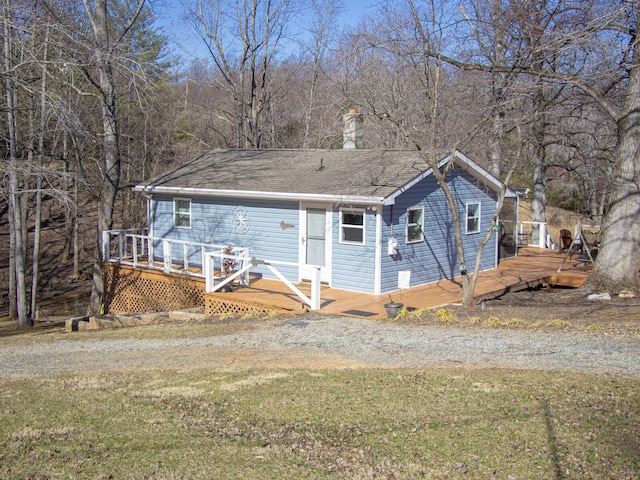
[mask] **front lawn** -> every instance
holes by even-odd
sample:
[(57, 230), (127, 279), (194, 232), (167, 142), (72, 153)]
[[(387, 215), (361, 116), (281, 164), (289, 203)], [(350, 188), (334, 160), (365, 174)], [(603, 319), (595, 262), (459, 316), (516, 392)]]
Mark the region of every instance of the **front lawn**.
[(213, 371), (201, 369), (155, 370), (64, 375), (24, 379), (0, 379), (0, 478), (21, 479), (99, 478), (130, 479), (228, 478), (232, 479), (367, 478), (582, 479), (637, 479), (640, 475), (640, 379), (590, 374), (479, 370), (293, 370)]

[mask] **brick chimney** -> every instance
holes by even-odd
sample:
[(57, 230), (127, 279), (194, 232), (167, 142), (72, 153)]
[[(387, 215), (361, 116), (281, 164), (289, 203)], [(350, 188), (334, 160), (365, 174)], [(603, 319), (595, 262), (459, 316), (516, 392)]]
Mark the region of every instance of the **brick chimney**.
[(362, 148), (363, 138), (363, 124), (362, 115), (358, 113), (355, 109), (349, 109), (349, 112), (343, 115), (343, 121), (344, 125), (343, 134), (343, 149), (357, 149)]

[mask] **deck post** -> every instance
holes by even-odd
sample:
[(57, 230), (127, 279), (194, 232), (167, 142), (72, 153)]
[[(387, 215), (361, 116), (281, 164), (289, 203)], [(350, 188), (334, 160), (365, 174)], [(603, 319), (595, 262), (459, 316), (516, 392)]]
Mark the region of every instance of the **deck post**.
[(125, 258), (125, 251), (124, 238), (122, 232), (118, 232), (117, 234), (118, 242), (118, 251), (119, 259), (121, 260)]
[(204, 262), (203, 264), (205, 280), (205, 292), (211, 292), (214, 286), (213, 275), (213, 267), (212, 263), (214, 258), (208, 254), (204, 254)]
[(153, 266), (154, 258), (154, 250), (153, 239), (154, 238), (150, 237), (146, 240), (148, 241), (147, 249), (148, 255), (148, 264), (151, 268)]
[(132, 243), (132, 254), (134, 267), (138, 267), (138, 245), (137, 238), (133, 235), (132, 237), (131, 235)]
[(102, 257), (103, 261), (108, 261), (110, 258), (109, 251), (110, 251), (109, 247), (110, 233), (109, 231), (103, 231), (102, 234)]
[[(244, 250), (243, 255), (243, 259), (242, 263), (244, 267), (245, 266), (249, 263), (250, 263), (248, 250)], [(249, 271), (247, 270), (243, 276), (242, 281), (244, 286), (245, 285), (249, 285), (250, 281), (249, 275)]]
[(539, 248), (545, 248), (546, 246), (546, 240), (547, 236), (546, 229), (546, 223), (542, 222), (541, 222), (539, 226), (540, 230), (539, 239)]
[(171, 246), (170, 242), (166, 240), (162, 240), (163, 250), (163, 270), (168, 273), (171, 269), (172, 258), (171, 251)]
[(320, 267), (315, 267), (313, 273), (311, 285), (311, 304), (310, 306), (311, 310), (320, 310), (320, 303), (321, 298), (320, 293), (320, 284), (321, 286), (320, 277)]
[(147, 254), (146, 249), (146, 245), (145, 238), (144, 236), (140, 236), (139, 241), (140, 239), (140, 255), (144, 256)]

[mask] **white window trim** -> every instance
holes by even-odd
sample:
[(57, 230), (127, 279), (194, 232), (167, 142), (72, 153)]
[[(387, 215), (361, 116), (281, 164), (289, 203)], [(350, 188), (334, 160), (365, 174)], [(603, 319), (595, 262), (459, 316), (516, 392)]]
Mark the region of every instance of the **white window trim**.
[[(420, 207), (411, 207), (407, 208), (406, 215), (406, 219), (405, 238), (407, 244), (419, 243), (424, 241), (424, 206)], [(409, 237), (409, 226), (419, 225), (420, 229), (420, 239), (410, 240)], [(422, 224), (414, 223), (409, 223), (410, 213), (412, 211), (420, 211), (421, 213)]]
[[(175, 228), (186, 229), (191, 229), (192, 221), (192, 198), (174, 197), (173, 200), (173, 225)], [(186, 212), (180, 212), (181, 215), (188, 215), (189, 222), (189, 226), (179, 225), (176, 224), (176, 201), (187, 201), (189, 204), (189, 209), (188, 213)]]
[[(480, 233), (481, 229), (481, 225), (482, 205), (480, 201), (475, 201), (473, 202), (467, 202), (465, 208), (465, 226), (466, 234), (473, 234)], [(478, 206), (477, 223), (477, 230), (469, 231), (468, 226), (469, 228), (469, 219), (474, 217), (469, 217), (469, 206), (476, 205)]]
[[(341, 208), (339, 212), (340, 215), (339, 244), (356, 245), (366, 245), (366, 210), (363, 208)], [(346, 224), (349, 228), (362, 230), (362, 242), (358, 242), (350, 241), (343, 240), (343, 213), (353, 213), (362, 214), (363, 220), (363, 226), (357, 225)]]

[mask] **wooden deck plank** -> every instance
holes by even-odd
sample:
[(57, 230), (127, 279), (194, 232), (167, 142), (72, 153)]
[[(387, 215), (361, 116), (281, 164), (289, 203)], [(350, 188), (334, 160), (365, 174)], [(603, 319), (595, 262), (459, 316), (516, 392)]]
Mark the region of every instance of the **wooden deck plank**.
[[(585, 267), (577, 262), (566, 261), (562, 272), (557, 272), (565, 256), (556, 250), (524, 248), (519, 251), (519, 257), (502, 261), (497, 269), (481, 272), (474, 292), (477, 299), (494, 297), (510, 291), (515, 291), (547, 283), (564, 286), (579, 287), (586, 279), (591, 267)], [(383, 318), (385, 314), (384, 304), (389, 302), (391, 298), (409, 308), (432, 308), (444, 305), (462, 302), (461, 279), (457, 278), (400, 291), (390, 294), (374, 295), (343, 291), (324, 287), (321, 291), (321, 308), (319, 312), (323, 314), (346, 315), (373, 318)], [(275, 280), (257, 279), (252, 281), (250, 287), (241, 287), (227, 294), (237, 300), (243, 300), (299, 311), (303, 306), (301, 300), (282, 283)], [(310, 290), (308, 285), (297, 285), (303, 293), (308, 295)]]

